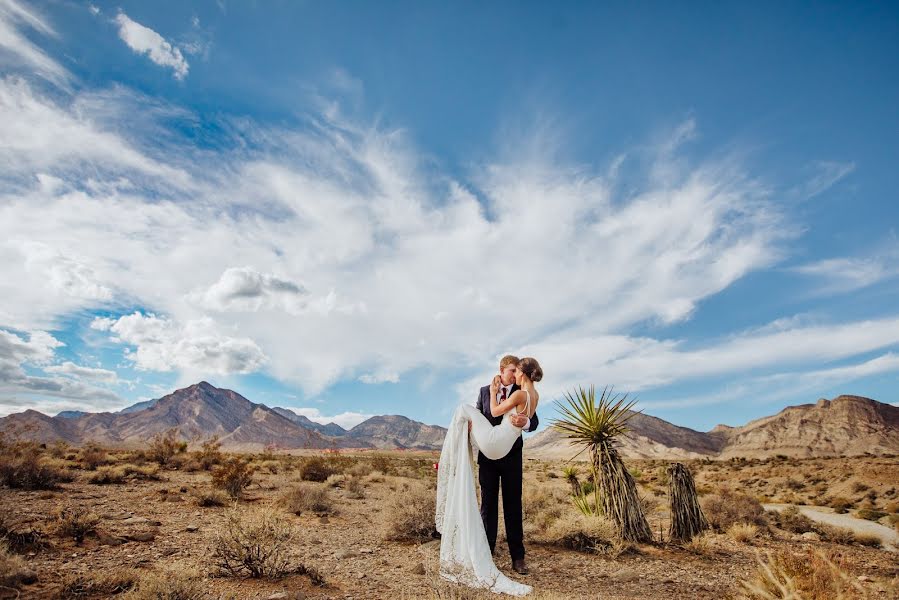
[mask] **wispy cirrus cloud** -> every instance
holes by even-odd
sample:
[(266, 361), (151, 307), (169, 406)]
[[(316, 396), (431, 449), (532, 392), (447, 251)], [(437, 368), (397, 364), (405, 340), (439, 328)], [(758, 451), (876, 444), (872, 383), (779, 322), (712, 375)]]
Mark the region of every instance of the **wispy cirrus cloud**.
[(182, 54), (181, 50), (152, 29), (133, 20), (123, 12), (119, 12), (115, 19), (119, 29), (119, 36), (132, 50), (138, 54), (146, 55), (152, 62), (163, 67), (172, 68), (175, 79), (182, 80), (187, 76), (189, 69), (189, 64)]
[(34, 31), (46, 37), (56, 37), (56, 32), (46, 19), (37, 12), (16, 0), (0, 0), (0, 64), (9, 67), (22, 67), (57, 85), (66, 86), (71, 77), (70, 73), (55, 60), (50, 57), (35, 43), (26, 36), (25, 30)]

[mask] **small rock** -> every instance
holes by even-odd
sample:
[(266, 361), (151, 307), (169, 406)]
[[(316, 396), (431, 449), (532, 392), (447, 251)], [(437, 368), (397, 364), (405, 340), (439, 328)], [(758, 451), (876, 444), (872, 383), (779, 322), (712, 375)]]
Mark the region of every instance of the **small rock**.
[(426, 573), (423, 563), (420, 562), (413, 568), (412, 573), (416, 575), (425, 575)]
[(323, 524), (328, 524), (329, 522), (329, 521), (328, 517), (323, 515), (319, 518), (319, 522)]
[(288, 596), (287, 592), (282, 591), (280, 592), (275, 592), (267, 596), (267, 600), (283, 600), (287, 598), (288, 598)]
[(360, 553), (365, 554), (372, 554), (374, 551), (372, 549), (368, 548), (360, 548), (359, 551)]
[(142, 542), (146, 542), (153, 541), (156, 536), (156, 531), (148, 531), (144, 532), (138, 532), (125, 535), (127, 539), (134, 541)]
[(861, 575), (856, 579), (861, 582), (866, 582), (871, 580), (871, 578), (865, 575)]
[(360, 580), (365, 578), (366, 576), (367, 575), (363, 572), (358, 574), (357, 578), (360, 579)]
[(805, 532), (801, 534), (801, 539), (808, 541), (814, 541), (816, 542), (821, 540), (819, 533), (809, 531), (811, 532)]
[(199, 530), (199, 526), (195, 524), (191, 524), (186, 526), (185, 530), (188, 532), (195, 532)]
[(351, 549), (343, 549), (335, 552), (335, 557), (340, 560), (351, 558), (358, 556), (358, 554), (355, 550)]

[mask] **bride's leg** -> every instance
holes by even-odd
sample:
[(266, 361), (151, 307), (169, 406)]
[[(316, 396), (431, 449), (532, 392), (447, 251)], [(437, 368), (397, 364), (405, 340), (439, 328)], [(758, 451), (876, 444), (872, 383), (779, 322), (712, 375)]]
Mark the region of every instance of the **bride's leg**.
[(471, 434), (482, 454), (493, 461), (503, 457), (505, 453), (494, 455), (496, 446), (495, 441), (497, 433), (496, 429), (484, 415), (473, 406), (469, 405), (463, 405), (464, 410), (472, 424)]

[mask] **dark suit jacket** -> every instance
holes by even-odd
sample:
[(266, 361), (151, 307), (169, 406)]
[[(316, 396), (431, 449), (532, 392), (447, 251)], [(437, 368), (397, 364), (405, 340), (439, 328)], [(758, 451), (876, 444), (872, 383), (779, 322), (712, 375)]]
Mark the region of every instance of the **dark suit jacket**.
[[(502, 416), (496, 417), (492, 416), (491, 412), (490, 389), (489, 385), (481, 388), (476, 406), (495, 427), (502, 422)], [(530, 426), (527, 432), (534, 432), (540, 423), (536, 412), (530, 420)], [(522, 448), (523, 444), (523, 440), (520, 436), (513, 445), (510, 451)], [(513, 384), (511, 389), (512, 393), (520, 389), (517, 384)], [(479, 452), (479, 460), (482, 458)]]

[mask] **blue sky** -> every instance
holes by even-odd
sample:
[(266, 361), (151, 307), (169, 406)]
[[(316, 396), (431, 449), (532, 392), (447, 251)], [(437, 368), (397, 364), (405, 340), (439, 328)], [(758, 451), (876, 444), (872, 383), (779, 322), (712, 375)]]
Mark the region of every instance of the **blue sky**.
[(472, 401), (505, 352), (538, 357), (547, 376), (541, 386), (544, 423), (554, 416), (550, 401), (575, 385), (609, 385), (634, 395), (645, 412), (697, 429), (739, 424), (795, 404), (851, 392), (896, 404), (899, 367), (899, 204), (896, 197), (899, 144), (899, 11), (892, 3), (570, 3), (557, 7), (545, 3), (47, 2), (0, 1), (0, 411), (114, 410), (204, 379), (266, 404), (290, 407), (315, 419), (350, 426), (373, 414), (402, 414), (428, 423), (445, 424), (459, 401)]

